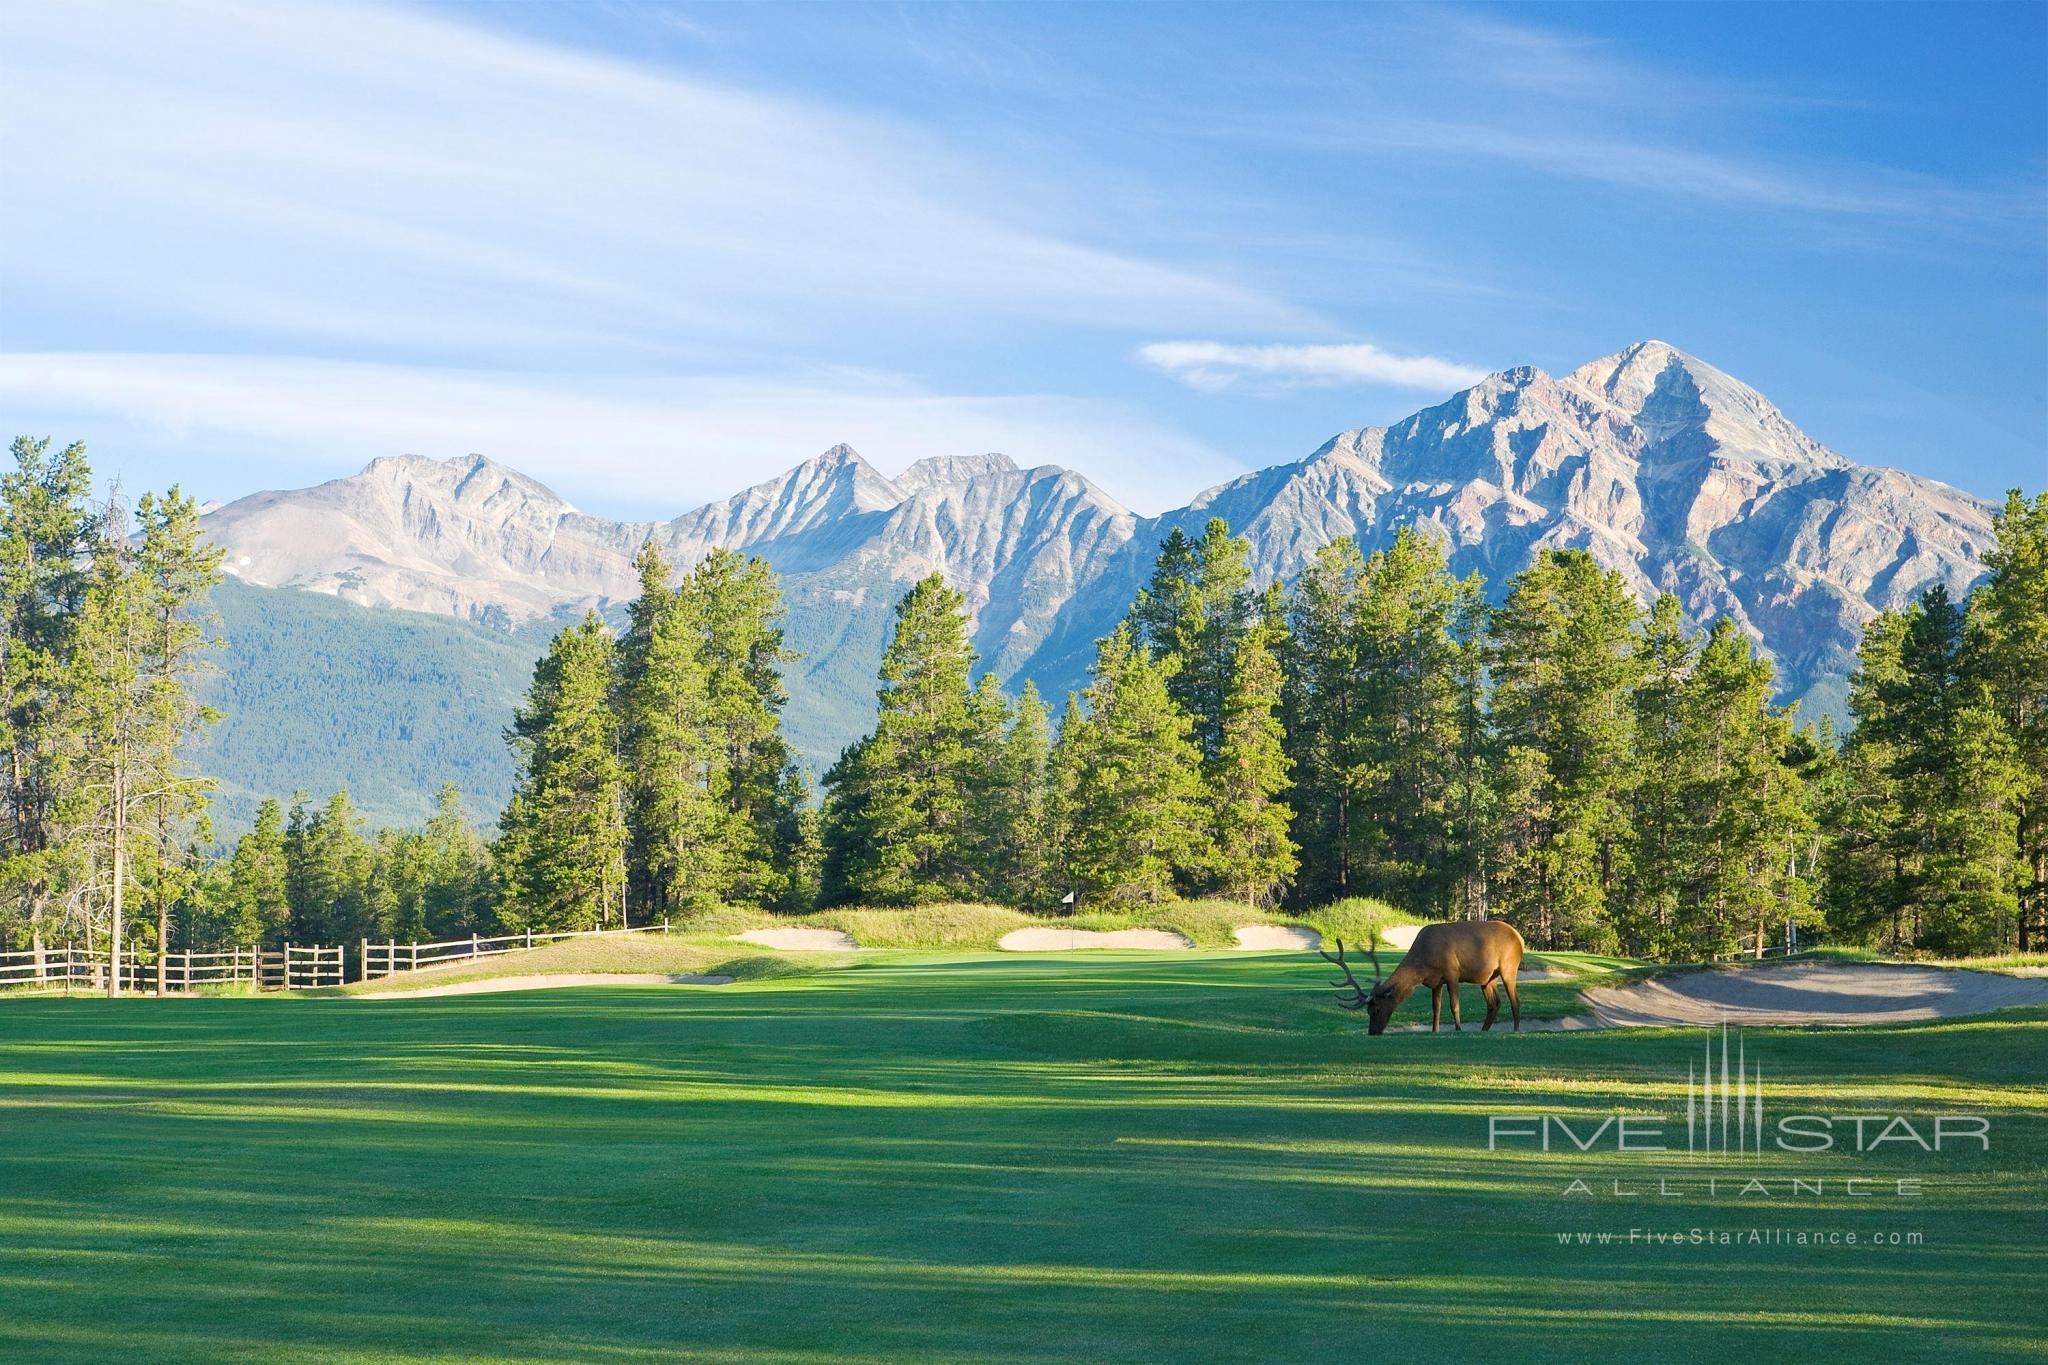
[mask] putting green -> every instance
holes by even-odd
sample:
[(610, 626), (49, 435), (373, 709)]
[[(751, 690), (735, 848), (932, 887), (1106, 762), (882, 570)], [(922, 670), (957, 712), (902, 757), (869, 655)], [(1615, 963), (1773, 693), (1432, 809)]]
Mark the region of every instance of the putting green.
[[(0, 1357), (17, 1359), (750, 1360), (1696, 1360), (1712, 1349), (1760, 1360), (2022, 1360), (2043, 1354), (2048, 1009), (1855, 1032), (1752, 1031), (1737, 1044), (1763, 1075), (1771, 1113), (1971, 1113), (1991, 1119), (1993, 1147), (1756, 1157), (1487, 1149), (1489, 1115), (1562, 1116), (1585, 1134), (1610, 1117), (1682, 1113), (1703, 1034), (1647, 1031), (1364, 1037), (1359, 1017), (1334, 1009), (1322, 962), (1302, 955), (1093, 953), (896, 956), (836, 971), (704, 989), (604, 988), (363, 1003), (339, 998), (0, 1002)], [(1628, 1230), (1755, 1229), (1857, 1236), (1854, 1244), (1629, 1242)], [(1531, 1005), (1561, 1013), (1572, 986), (1532, 984)], [(1738, 1200), (1729, 1184), (1759, 1176), (1766, 1192)]]

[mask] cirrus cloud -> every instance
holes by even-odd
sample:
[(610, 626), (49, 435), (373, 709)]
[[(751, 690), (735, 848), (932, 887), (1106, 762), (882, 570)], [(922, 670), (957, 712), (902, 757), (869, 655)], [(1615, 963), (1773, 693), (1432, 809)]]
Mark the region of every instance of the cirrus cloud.
[(1306, 386), (1382, 385), (1419, 390), (1457, 389), (1470, 386), (1486, 376), (1488, 370), (1431, 356), (1400, 356), (1368, 343), (1238, 345), (1212, 341), (1158, 341), (1137, 348), (1136, 360), (1191, 387), (1211, 392), (1248, 385), (1282, 389)]

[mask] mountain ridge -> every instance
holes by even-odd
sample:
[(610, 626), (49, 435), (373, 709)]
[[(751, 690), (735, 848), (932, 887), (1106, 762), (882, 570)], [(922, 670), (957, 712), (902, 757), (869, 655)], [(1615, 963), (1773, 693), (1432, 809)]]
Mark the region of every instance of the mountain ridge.
[(1991, 504), (1931, 479), (1858, 464), (1805, 434), (1759, 391), (1666, 343), (1644, 340), (1557, 377), (1530, 365), (1501, 371), (1395, 423), (1340, 432), (1301, 460), (1245, 473), (1157, 516), (1139, 517), (1077, 471), (989, 454), (923, 458), (891, 478), (843, 443), (740, 492), (663, 521), (617, 521), (581, 512), (539, 481), (483, 457), (381, 456), (359, 473), (305, 489), (256, 493), (210, 512), (202, 523), (246, 583), (326, 592), (354, 603), (438, 612), (511, 631), (593, 609), (615, 613), (635, 589), (631, 557), (650, 539), (682, 570), (718, 547), (761, 555), (782, 575), (790, 607), (792, 739), (820, 765), (864, 728), (890, 609), (907, 584), (936, 569), (965, 593), (984, 665), (1013, 685), (1029, 678), (1054, 695), (1081, 680), (1096, 640), (1121, 617), (1166, 533), (1221, 516), (1250, 541), (1256, 582), (1291, 579), (1325, 543), (1348, 535), (1370, 552), (1405, 524), (1443, 536), (1456, 571), (1483, 573), (1494, 593), (1540, 549), (1576, 545), (1623, 574), (1639, 597), (1675, 592), (1696, 628), (1725, 613), (1775, 656), (1786, 695), (1834, 710), (1862, 621), (1938, 580), (1961, 592), (1978, 574), (1991, 538)]

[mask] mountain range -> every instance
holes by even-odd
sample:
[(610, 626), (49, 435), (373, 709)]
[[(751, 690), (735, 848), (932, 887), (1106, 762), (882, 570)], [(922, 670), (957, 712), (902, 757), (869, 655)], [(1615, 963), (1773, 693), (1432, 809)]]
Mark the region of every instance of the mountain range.
[[(1302, 460), (1249, 473), (1158, 516), (1138, 516), (1080, 473), (1050, 464), (1023, 469), (1000, 453), (920, 460), (892, 478), (841, 444), (771, 480), (663, 522), (625, 522), (582, 513), (537, 481), (481, 456), (439, 461), (407, 455), (375, 459), (359, 473), (310, 488), (257, 493), (211, 511), (203, 522), (241, 587), (298, 590), (238, 597), (245, 611), (302, 614), (304, 591), (354, 604), (459, 618), (480, 630), (467, 649), (510, 640), (528, 658), (554, 625), (591, 607), (615, 616), (635, 590), (632, 556), (649, 539), (682, 568), (717, 546), (763, 556), (781, 575), (789, 607), (788, 729), (795, 746), (820, 770), (869, 723), (878, 663), (894, 602), (914, 580), (938, 570), (966, 594), (982, 664), (1014, 687), (1030, 678), (1051, 698), (1082, 681), (1096, 641), (1122, 616), (1166, 533), (1220, 516), (1249, 541), (1256, 583), (1292, 578), (1324, 544), (1352, 536), (1369, 552), (1410, 523), (1443, 537), (1457, 572), (1481, 571), (1494, 594), (1543, 547), (1581, 547), (1624, 575), (1638, 594), (1676, 593), (1695, 626), (1729, 615), (1775, 658), (1785, 699), (1837, 713), (1860, 628), (1877, 610), (1900, 606), (1937, 581), (1961, 592), (1977, 577), (1992, 536), (1991, 504), (1947, 485), (1894, 470), (1862, 466), (1810, 439), (1758, 391), (1663, 342), (1645, 341), (1559, 377), (1528, 366), (1505, 371), (1391, 426), (1344, 431)], [(502, 772), (474, 789), (502, 789)]]

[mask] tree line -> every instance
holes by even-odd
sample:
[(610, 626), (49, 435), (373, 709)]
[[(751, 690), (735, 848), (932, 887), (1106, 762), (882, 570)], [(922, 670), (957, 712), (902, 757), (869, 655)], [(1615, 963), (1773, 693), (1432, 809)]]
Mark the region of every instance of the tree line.
[(185, 744), (214, 718), (190, 690), (215, 640), (204, 603), (222, 570), (179, 491), (93, 504), (83, 449), (21, 439), (0, 489), (0, 671), (1, 934), (10, 943), (204, 947), (609, 927), (735, 902), (782, 910), (984, 899), (1035, 910), (1206, 895), (1297, 907), (1368, 895), (1425, 915), (1507, 917), (1535, 943), (1676, 959), (1758, 950), (1795, 928), (1895, 949), (1960, 953), (2039, 945), (2048, 931), (2048, 496), (2007, 498), (1983, 582), (1960, 602), (1939, 588), (1869, 624), (1857, 660), (1845, 740), (1775, 704), (1773, 667), (1727, 619), (1694, 634), (1669, 594), (1642, 606), (1626, 579), (1581, 550), (1544, 550), (1492, 600), (1478, 575), (1454, 576), (1438, 538), (1411, 527), (1368, 556), (1350, 539), (1326, 545), (1293, 583), (1253, 590), (1248, 544), (1220, 520), (1165, 538), (1149, 579), (1057, 715), (1029, 684), (1013, 697), (977, 666), (966, 601), (937, 574), (902, 597), (879, 671), (875, 725), (824, 774), (820, 801), (781, 735), (784, 603), (766, 562), (718, 550), (679, 576), (651, 544), (635, 560), (641, 586), (617, 634), (594, 611), (553, 639), (507, 732), (521, 778), (492, 838), (471, 825), (451, 787), (424, 828), (370, 832), (346, 795), (268, 803), (231, 847), (213, 841), (205, 781), (181, 767)]
[(825, 903), (905, 904), (976, 897), (1029, 907), (1209, 895), (1307, 906), (1363, 894), (1427, 915), (1508, 917), (1535, 943), (1674, 960), (1761, 951), (1801, 929), (1894, 949), (1965, 953), (2040, 946), (2048, 932), (2048, 498), (2011, 494), (1998, 516), (1986, 579), (1960, 604), (1941, 587), (1869, 624), (1857, 660), (1847, 742), (1776, 704), (1774, 668), (1728, 618), (1694, 634), (1669, 593), (1643, 607), (1624, 576), (1581, 550), (1542, 550), (1491, 605), (1480, 577), (1453, 575), (1440, 540), (1410, 526), (1370, 556), (1349, 539), (1326, 546), (1291, 587), (1252, 591), (1248, 545), (1216, 519), (1197, 538), (1173, 530), (1123, 624), (1099, 645), (1087, 687), (1068, 698), (1057, 724), (1031, 686), (1013, 701), (975, 668), (963, 598), (934, 575), (905, 595), (881, 669), (877, 725), (825, 775), (821, 896)]

